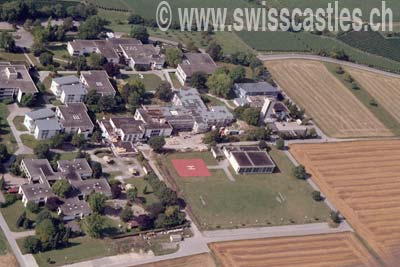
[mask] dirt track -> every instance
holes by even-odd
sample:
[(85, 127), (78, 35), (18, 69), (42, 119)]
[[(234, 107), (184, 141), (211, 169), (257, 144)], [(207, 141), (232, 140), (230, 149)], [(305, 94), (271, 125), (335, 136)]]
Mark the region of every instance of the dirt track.
[(217, 243), (209, 245), (224, 267), (273, 267), (277, 266), (282, 267), (375, 267), (380, 266), (354, 236), (352, 233), (337, 233), (339, 234), (320, 235), (263, 239)]
[(389, 136), (393, 135), (364, 105), (360, 103), (348, 89), (328, 71), (323, 63), (313, 61), (301, 60), (284, 60), (277, 62), (270, 62), (266, 63), (267, 67), (271, 72), (274, 78), (286, 93), (301, 107), (306, 109), (306, 113), (312, 116), (316, 122), (329, 136), (339, 138), (369, 137), (376, 136)]
[(400, 261), (400, 174), (400, 141), (362, 141), (358, 142), (330, 143), (332, 144), (292, 145), (290, 151), (301, 164), (305, 165), (307, 170), (326, 196), (340, 211), (355, 229), (369, 244), (389, 266), (397, 266)]

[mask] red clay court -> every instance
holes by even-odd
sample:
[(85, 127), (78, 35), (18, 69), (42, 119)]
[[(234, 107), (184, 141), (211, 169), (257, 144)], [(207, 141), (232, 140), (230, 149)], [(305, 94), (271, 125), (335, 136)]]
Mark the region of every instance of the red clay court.
[(208, 169), (206, 164), (205, 164), (204, 160), (200, 159), (173, 159), (172, 162), (173, 165), (176, 170), (181, 177), (206, 177), (211, 176), (211, 174)]

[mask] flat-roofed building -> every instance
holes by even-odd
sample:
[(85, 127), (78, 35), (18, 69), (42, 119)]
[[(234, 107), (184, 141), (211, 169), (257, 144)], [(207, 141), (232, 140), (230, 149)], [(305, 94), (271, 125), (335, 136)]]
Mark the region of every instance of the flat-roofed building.
[(23, 95), (34, 95), (38, 93), (38, 91), (27, 69), (24, 65), (11, 65), (11, 63), (6, 62), (2, 62), (0, 65), (0, 100), (16, 98), (18, 102), (21, 102)]
[(212, 75), (218, 67), (211, 57), (205, 53), (185, 53), (182, 63), (178, 64), (177, 70), (176, 74), (178, 79), (182, 85), (189, 83), (193, 75), (194, 74), (200, 72), (206, 75)]
[(107, 72), (100, 70), (93, 70), (95, 71), (83, 72), (81, 73), (80, 80), (82, 84), (84, 84), (88, 91), (92, 91), (93, 90), (98, 94), (102, 96), (115, 96), (116, 92), (113, 86), (110, 81), (110, 79), (107, 73)]
[(44, 120), (50, 118), (55, 118), (55, 113), (52, 109), (48, 108), (44, 108), (42, 109), (34, 110), (25, 114), (24, 121), (24, 125), (28, 130), (31, 134), (33, 134), (36, 127), (36, 122), (40, 120)]
[(73, 85), (80, 84), (80, 81), (77, 76), (71, 75), (67, 76), (65, 76), (54, 78), (53, 77), (50, 89), (53, 94), (58, 98), (60, 98), (62, 93), (62, 86)]
[(85, 99), (87, 94), (87, 90), (85, 86), (80, 83), (76, 83), (78, 84), (66, 85), (62, 85), (60, 88), (61, 91), (60, 100), (63, 104), (74, 103), (80, 103), (84, 102)]
[(140, 44), (138, 45), (120, 45), (124, 56), (127, 61), (129, 66), (133, 69), (139, 70), (160, 69), (164, 66), (165, 62), (165, 58), (160, 52), (160, 48), (156, 47), (151, 44)]
[(255, 146), (227, 146), (223, 148), (223, 152), (225, 156), (237, 174), (257, 174), (264, 173), (269, 174), (274, 172), (276, 165), (266, 151), (262, 151), (262, 150)]
[(78, 198), (69, 198), (64, 201), (62, 205), (58, 208), (57, 212), (59, 216), (63, 217), (63, 221), (69, 221), (77, 219), (82, 219), (87, 216), (89, 216), (92, 212), (92, 211), (88, 203)]
[(42, 140), (49, 139), (58, 134), (62, 131), (62, 128), (57, 118), (47, 118), (47, 119), (39, 120), (36, 121), (36, 124), (34, 132), (34, 137), (38, 140)]
[(59, 122), (64, 132), (75, 134), (73, 133), (83, 134), (87, 138), (92, 134), (94, 129), (94, 125), (87, 112), (87, 107), (82, 103), (71, 103), (64, 106), (58, 106), (56, 110), (56, 114), (59, 119)]

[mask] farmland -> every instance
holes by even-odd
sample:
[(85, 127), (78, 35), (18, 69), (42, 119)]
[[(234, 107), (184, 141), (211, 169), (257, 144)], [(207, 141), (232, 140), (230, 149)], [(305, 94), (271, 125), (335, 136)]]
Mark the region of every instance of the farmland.
[(325, 266), (334, 267), (342, 267), (347, 266), (356, 267), (375, 267), (379, 266), (378, 264), (355, 237), (352, 233), (337, 233), (339, 234), (318, 235), (261, 239), (218, 243), (214, 243), (210, 245), (213, 252), (224, 267), (238, 267), (251, 266), (255, 267), (270, 266), (290, 267), (294, 266), (315, 267), (321, 267)]
[(305, 110), (322, 129), (327, 135), (338, 138), (385, 136), (391, 136), (393, 135), (365, 106), (361, 104), (345, 86), (330, 73), (322, 63), (302, 60), (289, 60), (277, 62), (268, 62), (267, 66), (276, 81), (295, 103)]
[(313, 180), (327, 197), (340, 211), (357, 232), (386, 263), (398, 262), (400, 258), (400, 227), (398, 223), (400, 216), (400, 182), (398, 178), (400, 167), (398, 163), (400, 159), (400, 141), (373, 141), (351, 142), (324, 144), (294, 145), (290, 147), (291, 152), (299, 162), (305, 166), (307, 171), (311, 174)]
[(166, 267), (164, 266), (173, 267), (189, 267), (187, 266), (194, 267), (214, 267), (216, 266), (212, 258), (209, 254), (198, 254), (200, 255), (196, 255), (187, 257), (178, 258), (170, 260), (163, 261), (142, 265), (137, 266), (140, 267)]
[(399, 123), (400, 121), (400, 96), (399, 92), (400, 84), (400, 78), (396, 78), (366, 71), (359, 70), (352, 68), (345, 68), (358, 83), (373, 97), (377, 100), (379, 104), (383, 106)]
[(270, 155), (279, 168), (278, 172), (271, 174), (235, 175), (231, 168), (231, 172), (234, 176), (235, 182), (229, 180), (222, 169), (210, 170), (212, 176), (202, 177), (180, 178), (170, 161), (179, 158), (189, 159), (196, 158), (202, 158), (208, 166), (217, 164), (210, 152), (198, 153), (180, 153), (170, 154), (159, 163), (163, 172), (175, 182), (191, 209), (197, 222), (202, 229), (211, 230), (223, 228), (251, 227), (281, 225), (298, 224), (321, 222), (328, 220), (330, 210), (324, 203), (313, 201), (311, 197), (312, 189), (306, 182), (296, 179), (292, 175), (293, 165), (283, 152), (273, 149)]

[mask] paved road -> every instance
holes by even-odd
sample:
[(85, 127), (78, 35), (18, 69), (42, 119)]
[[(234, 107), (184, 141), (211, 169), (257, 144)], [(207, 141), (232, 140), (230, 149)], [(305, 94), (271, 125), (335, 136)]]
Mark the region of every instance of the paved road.
[(33, 150), (30, 148), (24, 145), (20, 137), (21, 133), (22, 134), (26, 132), (19, 132), (15, 127), (13, 121), (16, 116), (23, 116), (31, 110), (28, 108), (21, 108), (15, 103), (7, 106), (9, 111), (9, 115), (7, 118), (8, 123), (13, 134), (16, 140), (18, 147), (17, 152), (16, 150), (15, 155), (24, 154), (32, 154)]
[(330, 63), (339, 64), (345, 66), (356, 68), (362, 70), (364, 70), (396, 78), (400, 78), (400, 75), (376, 69), (363, 65), (355, 63), (344, 61), (339, 60), (331, 58), (318, 56), (314, 55), (304, 54), (281, 54), (271, 55), (263, 54), (259, 54), (257, 57), (262, 61), (274, 61), (278, 60), (297, 59), (302, 59), (318, 61), (326, 62)]

